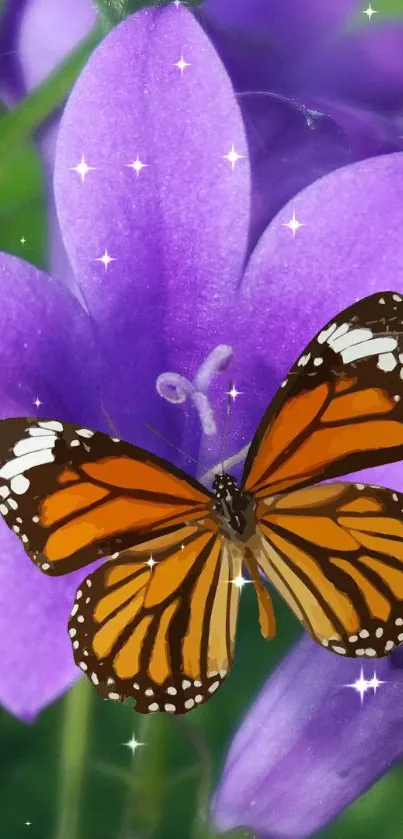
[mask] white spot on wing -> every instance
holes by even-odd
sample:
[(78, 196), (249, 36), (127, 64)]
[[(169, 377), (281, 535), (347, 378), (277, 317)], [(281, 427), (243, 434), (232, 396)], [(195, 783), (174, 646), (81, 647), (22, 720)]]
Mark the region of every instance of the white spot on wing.
[(19, 474), (12, 478), (10, 483), (11, 489), (15, 494), (20, 495), (24, 494), (28, 489), (30, 485), (28, 478), (23, 475)]
[(28, 470), (54, 461), (54, 455), (51, 449), (47, 449), (27, 454), (7, 462), (6, 462), (0, 471), (0, 478), (9, 479), (21, 474)]
[(397, 341), (395, 338), (383, 337), (378, 337), (349, 347), (341, 353), (343, 361), (343, 363), (348, 363), (375, 355), (379, 354), (388, 353), (397, 348)]
[(390, 372), (394, 370), (398, 363), (393, 353), (382, 353), (379, 357), (377, 364), (378, 368), (385, 372)]

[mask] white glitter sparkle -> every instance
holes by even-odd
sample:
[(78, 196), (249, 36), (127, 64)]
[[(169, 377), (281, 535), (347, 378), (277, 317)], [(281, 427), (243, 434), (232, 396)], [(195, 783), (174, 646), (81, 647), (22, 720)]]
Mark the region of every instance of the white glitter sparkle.
[(290, 221), (281, 225), (288, 228), (292, 231), (293, 235), (295, 239), (296, 231), (303, 226), (305, 226), (304, 224), (299, 222), (295, 215), (295, 211), (294, 209), (293, 214), (293, 215)]
[(235, 149), (233, 142), (229, 154), (222, 156), (231, 163), (231, 166), (233, 170), (237, 161), (245, 157), (244, 155), (240, 154), (237, 153)]
[(184, 60), (183, 55), (181, 55), (181, 57), (173, 66), (177, 67), (180, 71), (182, 76), (184, 71), (187, 67), (191, 66), (192, 65)]
[(130, 749), (132, 753), (133, 756), (138, 747), (145, 745), (143, 742), (137, 741), (137, 740), (133, 731), (133, 733), (131, 739), (127, 742), (122, 744)]
[(83, 183), (85, 178), (89, 171), (95, 170), (95, 167), (88, 166), (83, 155), (81, 159), (80, 163), (73, 167), (71, 167), (71, 170), (77, 172), (80, 176)]
[(99, 261), (103, 263), (106, 271), (111, 262), (116, 261), (116, 258), (110, 256), (106, 248), (105, 251), (103, 255), (95, 260), (95, 261)]
[(369, 21), (371, 21), (371, 19), (373, 15), (378, 13), (377, 10), (372, 9), (371, 4), (369, 4), (367, 8), (368, 9), (362, 10), (363, 15), (364, 14), (367, 15)]
[(128, 167), (133, 169), (136, 173), (137, 178), (138, 177), (141, 170), (149, 165), (141, 162), (137, 154), (136, 160), (129, 164), (127, 164)]
[(367, 691), (371, 689), (376, 693), (377, 688), (382, 684), (385, 684), (385, 682), (378, 679), (375, 670), (371, 679), (369, 680), (364, 677), (363, 669), (361, 667), (360, 677), (353, 683), (344, 685), (345, 687), (349, 687), (354, 689), (360, 695), (361, 705), (363, 702), (364, 696)]

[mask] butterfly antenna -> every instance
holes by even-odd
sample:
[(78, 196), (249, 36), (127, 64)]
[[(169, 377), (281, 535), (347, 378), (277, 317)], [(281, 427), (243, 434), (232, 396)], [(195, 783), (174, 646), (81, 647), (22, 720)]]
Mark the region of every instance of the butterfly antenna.
[(160, 439), (176, 451), (185, 457), (190, 461), (198, 465), (198, 461), (189, 455), (180, 448), (176, 446), (166, 438), (157, 430), (147, 423), (143, 423), (144, 427), (151, 431), (153, 433)]
[(225, 469), (224, 471), (225, 452), (228, 433), (229, 420), (231, 404), (231, 394), (235, 385), (231, 381), (229, 386), (227, 406), (223, 437), (221, 455), (220, 462), (221, 460), (221, 466), (222, 474), (224, 474)]

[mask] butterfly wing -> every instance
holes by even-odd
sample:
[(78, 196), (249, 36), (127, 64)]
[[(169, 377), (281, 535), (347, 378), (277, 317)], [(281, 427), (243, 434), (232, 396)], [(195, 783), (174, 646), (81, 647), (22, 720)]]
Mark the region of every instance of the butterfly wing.
[(345, 474), (403, 458), (403, 305), (403, 298), (392, 291), (373, 295), (354, 304), (328, 323), (309, 345), (294, 366), (273, 400), (262, 420), (248, 452), (242, 480), (243, 489), (261, 498)]
[(20, 539), (27, 553), (43, 572), (53, 575), (68, 573), (101, 557), (114, 554), (145, 540), (150, 532), (179, 532), (185, 522), (201, 520), (208, 516), (211, 496), (199, 483), (167, 462), (137, 447), (92, 430), (53, 420), (19, 418), (0, 420), (0, 511), (8, 525)]
[(314, 639), (335, 653), (350, 656), (383, 657), (403, 641), (403, 495), (384, 488), (339, 482), (299, 489), (268, 502), (259, 501), (256, 512), (258, 522), (257, 535), (252, 537), (254, 554), (262, 571), (277, 588)]
[[(104, 699), (135, 698), (135, 709), (141, 713), (160, 711), (182, 714), (209, 699), (219, 687), (231, 667), (240, 590), (230, 582), (241, 572), (243, 553), (217, 531), (202, 531), (191, 523), (178, 531), (156, 537), (121, 554), (117, 560), (108, 561), (83, 581), (78, 591), (69, 624), (69, 632), (73, 646), (75, 661), (91, 680)], [(154, 558), (151, 567), (149, 561), (150, 555)]]

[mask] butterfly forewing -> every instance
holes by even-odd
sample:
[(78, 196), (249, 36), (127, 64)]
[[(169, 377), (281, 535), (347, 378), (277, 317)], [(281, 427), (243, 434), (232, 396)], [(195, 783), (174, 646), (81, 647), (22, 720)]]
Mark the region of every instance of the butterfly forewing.
[(261, 500), (257, 507), (258, 532), (255, 538), (255, 554), (262, 570), (284, 597), (314, 639), (337, 654), (350, 656), (383, 657), (403, 641), (403, 495), (387, 489), (360, 484), (331, 483), (297, 490), (280, 497), (270, 503)]
[(101, 433), (59, 421), (21, 418), (0, 421), (0, 511), (9, 527), (17, 534), (28, 554), (44, 572), (55, 575), (67, 573), (98, 559), (142, 542), (152, 530), (169, 533), (181, 527), (183, 522), (201, 520), (208, 514), (211, 496), (200, 484), (170, 464), (141, 449)]
[(403, 457), (403, 297), (393, 292), (373, 295), (354, 304), (328, 323), (309, 345), (295, 364), (264, 416), (252, 443), (245, 465), (242, 483), (244, 489), (261, 497), (282, 493), (299, 485), (307, 485), (362, 469), (398, 460)]
[(129, 697), (135, 698), (135, 709), (141, 713), (164, 712), (182, 714), (201, 704), (213, 696), (231, 667), (240, 589), (230, 583), (241, 571), (243, 554), (214, 529), (202, 532), (193, 524), (165, 537), (153, 539), (143, 546), (135, 548), (106, 563), (87, 578), (78, 589), (69, 624), (69, 632), (73, 646), (75, 661), (91, 680), (102, 698), (123, 700)]

